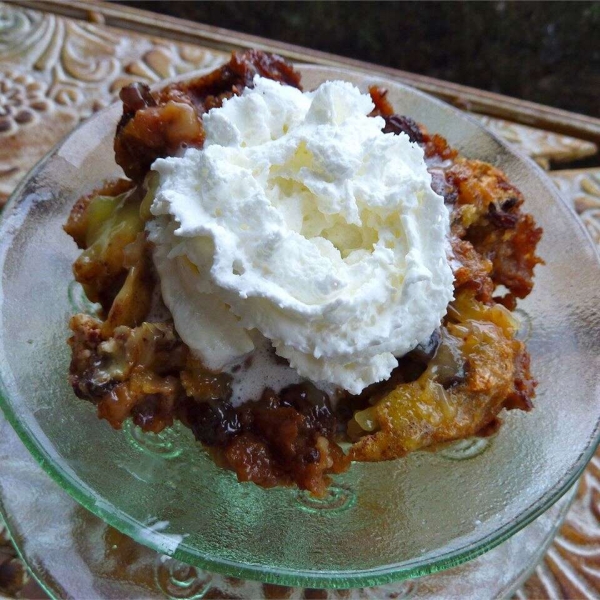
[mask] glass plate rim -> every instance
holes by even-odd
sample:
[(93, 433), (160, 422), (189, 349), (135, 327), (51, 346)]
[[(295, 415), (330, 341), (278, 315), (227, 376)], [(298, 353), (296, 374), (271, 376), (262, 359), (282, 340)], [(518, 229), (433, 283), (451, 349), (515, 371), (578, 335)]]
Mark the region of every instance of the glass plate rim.
[[(357, 571), (336, 572), (332, 571), (306, 571), (272, 568), (266, 573), (260, 565), (243, 564), (220, 559), (216, 560), (187, 550), (184, 542), (171, 553), (167, 553), (149, 536), (138, 535), (145, 529), (121, 510), (109, 511), (98, 505), (92, 493), (58, 464), (11, 407), (4, 382), (0, 379), (0, 406), (6, 418), (28, 450), (50, 477), (63, 489), (85, 508), (122, 533), (159, 552), (207, 571), (279, 585), (337, 589), (377, 586), (431, 574), (469, 561), (499, 545), (537, 518), (565, 494), (581, 475), (600, 443), (600, 414), (597, 419), (593, 434), (570, 471), (535, 504), (531, 505), (517, 517), (483, 539), (447, 552), (429, 561), (414, 559), (406, 563), (389, 565)], [(525, 164), (529, 174), (538, 178), (553, 199), (569, 216), (593, 251), (597, 266), (600, 270), (600, 256), (587, 230), (541, 168), (531, 159), (509, 145), (470, 115), (409, 85), (375, 73), (369, 74), (356, 70), (335, 68), (326, 66), (302, 64), (298, 66), (300, 71), (328, 71), (339, 78), (344, 75), (387, 82), (415, 94), (464, 120), (465, 119), (482, 131), (506, 152)], [(0, 233), (5, 230), (18, 211), (22, 193), (30, 182), (73, 135), (91, 121), (87, 120), (77, 126), (32, 167), (12, 193), (0, 216)], [(7, 249), (4, 236), (0, 235), (0, 264)], [(204, 69), (178, 76), (175, 80), (185, 79), (207, 71)], [(114, 110), (115, 102), (92, 117)], [(171, 79), (155, 84), (162, 86)]]
[[(25, 544), (24, 540), (16, 541), (14, 534), (16, 531), (16, 524), (13, 530), (13, 523), (4, 506), (0, 497), (0, 522), (4, 524), (10, 536), (17, 554), (27, 569), (30, 575), (46, 593), (51, 600), (59, 600), (60, 596), (56, 592), (50, 585), (48, 581), (44, 578), (41, 570), (31, 565), (25, 550)], [(515, 593), (518, 589), (531, 575), (537, 564), (546, 553), (554, 539), (557, 530), (556, 528), (555, 534), (548, 537), (544, 545), (537, 550), (537, 558), (535, 563), (530, 566), (513, 584), (509, 594), (505, 597), (508, 597)], [(560, 523), (562, 524), (573, 504), (578, 493), (577, 489), (578, 483), (576, 483), (564, 493), (565, 498), (570, 493), (571, 495), (567, 502), (561, 509), (559, 517)], [(395, 583), (399, 582), (388, 581), (386, 584)]]

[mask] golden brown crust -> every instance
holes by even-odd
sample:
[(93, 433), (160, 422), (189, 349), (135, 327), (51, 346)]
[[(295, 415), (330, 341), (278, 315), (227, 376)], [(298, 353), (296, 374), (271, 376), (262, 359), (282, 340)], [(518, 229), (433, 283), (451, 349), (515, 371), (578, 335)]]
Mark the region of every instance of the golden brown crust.
[(469, 231), (469, 238), (478, 252), (492, 262), (492, 278), (497, 285), (503, 285), (510, 290), (511, 295), (517, 298), (525, 298), (531, 291), (533, 287), (533, 272), (536, 265), (542, 262), (535, 252), (538, 243), (541, 238), (542, 230), (536, 226), (532, 216), (528, 214), (515, 214), (516, 219), (514, 223), (505, 228), (494, 226), (488, 219), (488, 223), (480, 226), (474, 227)]
[(446, 179), (457, 191), (457, 200), (452, 212), (452, 231), (455, 236), (468, 240), (479, 255), (492, 263), (490, 275), (495, 285), (503, 285), (510, 291), (502, 300), (510, 309), (515, 307), (515, 298), (524, 298), (531, 292), (533, 285), (533, 272), (536, 265), (544, 262), (534, 253), (542, 234), (531, 215), (522, 213), (520, 209), (524, 200), (520, 191), (507, 181), (506, 176), (498, 169), (481, 161), (458, 158), (455, 163), (446, 173)]
[(491, 278), (492, 268), (492, 263), (477, 252), (469, 241), (454, 236), (450, 238), (453, 256), (453, 263), (454, 285), (456, 291), (463, 290), (471, 290), (475, 295), (477, 299), (483, 302), (487, 302), (491, 301), (495, 286)]
[(95, 403), (99, 415), (118, 430), (128, 417), (145, 431), (158, 433), (178, 419), (191, 428), (197, 438), (211, 448), (212, 455), (220, 464), (235, 471), (241, 481), (251, 481), (266, 487), (295, 484), (318, 495), (325, 494), (330, 474), (343, 472), (351, 464), (335, 441), (336, 422), (324, 394), (307, 384), (289, 387), (278, 395), (267, 389), (259, 401), (246, 403), (236, 410), (228, 403), (230, 375), (211, 372), (192, 356), (174, 330), (172, 323), (146, 323), (134, 328), (119, 326), (109, 335), (103, 333), (104, 324), (96, 318), (76, 314), (70, 321), (72, 358), (69, 379), (76, 394)]
[[(350, 455), (353, 460), (366, 461), (388, 460), (403, 456), (409, 452), (436, 444), (472, 436), (492, 422), (503, 406), (516, 407), (518, 400), (534, 392), (523, 344), (514, 339), (514, 323), (506, 310), (498, 306), (487, 307), (463, 292), (454, 304), (458, 306), (444, 327), (442, 347), (430, 362), (426, 370), (416, 381), (399, 385), (379, 402), (353, 417), (357, 422), (368, 418), (375, 433), (360, 438), (352, 447)], [(463, 380), (457, 383), (440, 377), (443, 368), (464, 373)], [(458, 348), (463, 364), (449, 364), (457, 354), (442, 351), (444, 346)]]
[(104, 323), (87, 315), (75, 315), (69, 323), (73, 335), (69, 340), (72, 350), (72, 359), (69, 380), (77, 395), (91, 400), (98, 406), (98, 417), (108, 420), (113, 427), (119, 429), (125, 419), (132, 417), (135, 423), (147, 431), (158, 432), (173, 423), (176, 400), (181, 396), (181, 384), (178, 372), (186, 364), (188, 350), (178, 337), (169, 323), (146, 323), (136, 328), (120, 326), (108, 335), (103, 335)]

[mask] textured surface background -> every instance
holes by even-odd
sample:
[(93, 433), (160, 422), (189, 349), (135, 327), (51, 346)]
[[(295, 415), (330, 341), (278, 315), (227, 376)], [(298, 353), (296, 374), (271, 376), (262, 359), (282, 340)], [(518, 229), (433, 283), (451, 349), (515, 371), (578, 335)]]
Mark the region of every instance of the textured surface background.
[[(46, 6), (46, 11), (25, 9), (0, 3), (0, 201), (7, 196), (32, 165), (53, 145), (80, 121), (110, 102), (123, 84), (135, 80), (151, 82), (222, 61), (231, 45), (244, 45), (244, 41), (232, 34), (224, 41), (197, 31), (184, 42), (172, 38), (171, 30), (163, 29), (158, 18), (152, 29), (143, 35), (106, 26), (102, 7), (94, 7), (79, 20), (55, 14)], [(518, 593), (519, 598), (594, 598), (600, 596), (600, 458), (596, 457), (589, 466), (581, 482), (575, 502), (559, 535), (532, 577)], [(596, 243), (600, 245), (600, 168), (570, 169), (574, 161), (588, 160), (597, 165), (597, 148), (590, 142), (481, 115), (486, 124), (546, 168), (552, 168), (549, 174), (579, 214)], [(0, 526), (0, 596), (44, 597), (40, 589), (27, 580), (23, 566)], [(387, 62), (365, 51), (373, 35), (356, 24), (353, 16), (341, 14), (338, 23), (345, 23), (344, 37), (351, 40), (354, 55), (364, 59)], [(395, 37), (380, 39), (381, 51), (403, 57), (396, 49), (398, 40), (408, 39), (416, 25), (400, 13), (401, 7), (391, 2), (390, 14), (383, 20), (399, 23)], [(573, 4), (571, 20), (587, 15), (587, 25), (573, 21), (571, 26), (583, 35), (588, 25), (597, 27), (597, 4)], [(492, 58), (504, 59), (498, 49), (488, 56), (484, 48), (474, 69), (489, 70), (488, 76), (502, 92), (511, 92), (511, 87), (501, 87)], [(295, 30), (285, 7), (274, 4), (265, 10), (278, 11), (280, 22), (271, 21), (273, 30), (265, 32), (275, 38), (282, 38), (281, 28)], [(460, 5), (436, 5), (446, 17), (444, 26), (459, 25), (469, 11)], [(590, 71), (573, 61), (571, 69), (573, 82), (588, 78), (591, 91), (598, 90), (598, 69)], [(431, 53), (446, 49), (446, 55), (435, 71), (425, 69), (427, 73), (451, 78), (451, 73), (442, 68), (453, 68), (441, 30), (439, 48), (428, 48)], [(489, 3), (493, 10), (519, 12), (511, 4)], [(198, 6), (190, 3), (172, 3), (185, 13)], [(223, 15), (241, 16), (228, 4), (221, 5)], [(418, 63), (387, 63), (415, 70)], [(330, 9), (319, 3), (314, 10), (340, 10), (338, 3)], [(597, 62), (599, 49), (597, 40), (590, 56)], [(529, 17), (533, 32), (538, 30), (537, 17)], [(585, 102), (585, 92), (571, 92), (570, 93)], [(472, 57), (471, 42), (461, 52)], [(212, 2), (202, 10), (218, 11)], [(494, 32), (499, 27), (488, 13)], [(574, 32), (567, 30), (564, 38), (570, 40)], [(539, 73), (530, 73), (529, 78), (544, 77)], [(555, 9), (545, 3), (551, 16)], [(368, 9), (361, 5), (356, 15)], [(324, 19), (317, 11), (312, 18)], [(334, 34), (341, 35), (340, 27), (336, 26)], [(309, 41), (302, 38), (290, 38), (294, 41)], [(341, 50), (336, 46), (328, 46), (330, 50)], [(112, 530), (116, 540), (121, 535)], [(126, 550), (128, 542), (120, 540)], [(381, 20), (388, 13), (380, 12)], [(349, 37), (348, 31), (358, 32)]]

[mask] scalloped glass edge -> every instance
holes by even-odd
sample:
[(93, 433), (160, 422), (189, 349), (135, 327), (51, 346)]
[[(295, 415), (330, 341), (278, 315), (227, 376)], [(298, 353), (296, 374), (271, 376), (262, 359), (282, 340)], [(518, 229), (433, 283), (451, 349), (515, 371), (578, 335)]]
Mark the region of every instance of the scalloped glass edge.
[[(503, 590), (502, 598), (509, 598), (529, 579), (536, 567), (551, 545), (556, 535), (563, 523), (577, 495), (577, 482), (564, 495), (571, 494), (564, 506), (560, 510), (552, 530), (545, 541), (538, 549), (531, 563), (511, 585)], [(16, 541), (10, 519), (7, 514), (0, 497), (0, 522), (4, 524), (11, 538), (12, 544), (31, 577), (35, 580), (51, 600), (60, 600), (61, 596), (54, 590), (43, 576), (43, 573), (30, 564), (23, 545)], [(454, 566), (458, 566), (468, 561), (463, 561)], [(435, 572), (424, 574), (427, 575), (435, 575)], [(394, 583), (392, 580), (384, 583)], [(411, 578), (407, 578), (399, 581), (404, 581)], [(416, 576), (412, 579), (420, 577)]]
[[(517, 518), (481, 540), (477, 546), (457, 548), (426, 562), (415, 560), (399, 565), (387, 565), (381, 568), (346, 572), (341, 576), (331, 571), (294, 571), (272, 568), (271, 572), (263, 572), (260, 565), (249, 566), (224, 560), (216, 560), (187, 551), (182, 544), (171, 553), (153, 542), (153, 536), (143, 535), (149, 529), (142, 527), (121, 511), (110, 512), (97, 505), (91, 490), (77, 482), (66, 472), (58, 468), (49, 454), (20, 421), (8, 402), (4, 382), (0, 379), (0, 408), (26, 447), (47, 474), (82, 506), (113, 527), (141, 544), (161, 553), (204, 570), (228, 576), (285, 586), (340, 589), (377, 586), (424, 576), (457, 566), (481, 555), (497, 546), (525, 527), (548, 509), (567, 492), (581, 475), (600, 444), (600, 415), (588, 445), (568, 473), (536, 505), (532, 505)], [(593, 249), (599, 268), (600, 255), (588, 232), (573, 210), (564, 200), (539, 166), (528, 157), (513, 148), (469, 115), (444, 102), (403, 83), (381, 76), (399, 87), (408, 89), (413, 93), (454, 113), (462, 119), (467, 119), (491, 138), (509, 154), (524, 162), (532, 174), (538, 177), (551, 196), (561, 205)], [(31, 169), (14, 190), (2, 211), (0, 222), (0, 230), (4, 228), (16, 209), (19, 197), (31, 178), (37, 175), (49, 158), (58, 153), (71, 134), (89, 122), (84, 121), (54, 147)], [(300, 71), (329, 70), (342, 80), (345, 76), (380, 77), (374, 73), (367, 73), (325, 66), (299, 64)], [(186, 79), (207, 72), (203, 70), (176, 77), (167, 81)], [(0, 241), (0, 252), (6, 252), (6, 246)], [(100, 111), (108, 111), (114, 104)]]

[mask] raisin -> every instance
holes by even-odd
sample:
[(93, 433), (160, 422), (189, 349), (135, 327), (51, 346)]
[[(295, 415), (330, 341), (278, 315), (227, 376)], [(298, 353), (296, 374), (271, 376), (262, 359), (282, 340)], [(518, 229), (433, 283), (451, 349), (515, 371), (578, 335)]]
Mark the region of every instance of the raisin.
[(150, 427), (154, 421), (160, 409), (160, 397), (156, 394), (150, 394), (142, 402), (134, 407), (131, 412), (133, 418), (133, 422), (144, 430)]
[(212, 406), (208, 403), (204, 402), (191, 402), (187, 408), (187, 419), (189, 422), (193, 433), (196, 439), (209, 446), (225, 446), (230, 442), (232, 438), (240, 433), (242, 429), (238, 415), (234, 408), (229, 404), (223, 404)]
[(385, 121), (385, 125), (383, 129), (383, 133), (392, 133), (396, 134), (405, 133), (409, 138), (411, 142), (420, 143), (423, 141), (423, 135), (417, 123), (409, 117), (395, 114), (388, 117), (384, 117)]
[(488, 213), (488, 217), (493, 225), (499, 228), (506, 229), (514, 229), (519, 218), (519, 214), (514, 214), (504, 211), (504, 204), (510, 201), (505, 201), (500, 209), (493, 202), (489, 204)]
[(516, 197), (510, 197), (502, 202), (501, 205), (501, 209), (504, 211), (508, 212), (519, 204), (519, 199)]
[(292, 385), (285, 388), (280, 392), (281, 405), (294, 408), (307, 418), (309, 427), (321, 432), (329, 431), (333, 431), (335, 427), (335, 419), (328, 396), (312, 384), (308, 382)]
[(150, 91), (150, 88), (145, 84), (136, 82), (128, 85), (122, 88), (119, 95), (120, 98), (123, 103), (123, 113), (132, 114), (141, 109), (157, 105), (155, 100)]
[(412, 360), (426, 364), (434, 357), (441, 342), (441, 335), (439, 327), (433, 332), (428, 340), (416, 346), (407, 356)]

